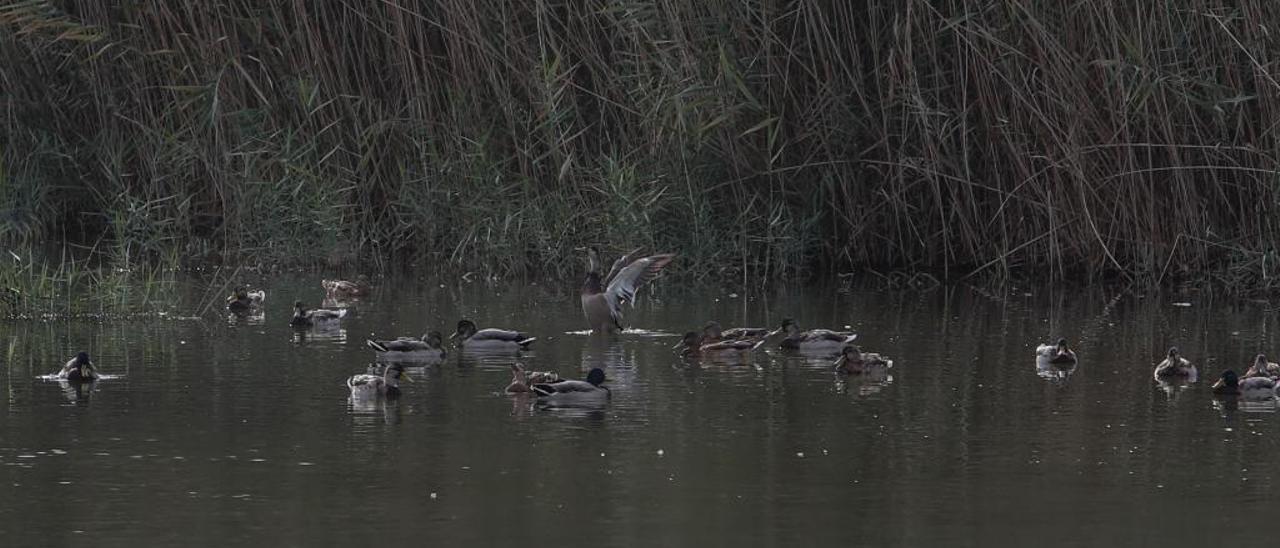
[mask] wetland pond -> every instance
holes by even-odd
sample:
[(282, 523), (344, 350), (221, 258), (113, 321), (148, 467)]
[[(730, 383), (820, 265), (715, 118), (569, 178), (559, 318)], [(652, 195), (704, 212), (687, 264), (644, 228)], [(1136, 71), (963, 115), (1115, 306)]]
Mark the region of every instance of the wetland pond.
[[(1103, 291), (1018, 290), (996, 296), (963, 286), (924, 292), (805, 287), (753, 295), (685, 288), (664, 280), (645, 290), (626, 320), (638, 330), (611, 337), (587, 336), (573, 284), (542, 285), (381, 280), (337, 331), (299, 337), (287, 324), (293, 299), (320, 301), (319, 276), (294, 276), (259, 284), (268, 294), (263, 318), (237, 321), (221, 316), (121, 321), (0, 322), (5, 397), (0, 407), (0, 535), (6, 546), (269, 545), (292, 546), (389, 544), (618, 546), (637, 545), (959, 545), (982, 546), (1204, 545), (1226, 539), (1252, 546), (1269, 542), (1280, 457), (1280, 420), (1273, 405), (1215, 401), (1209, 387), (1223, 369), (1243, 371), (1258, 351), (1277, 352), (1276, 313), (1263, 303), (1192, 293), (1117, 296)], [(504, 394), (513, 358), (451, 353), (443, 364), (416, 369), (397, 401), (350, 403), (344, 379), (374, 362), (366, 337), (416, 335), (433, 328), (449, 334), (460, 316), (487, 327), (521, 328), (540, 339), (518, 359), (529, 367), (579, 379), (595, 366), (605, 369), (613, 400), (602, 410), (546, 409)], [(890, 378), (841, 378), (831, 371), (832, 358), (811, 359), (760, 350), (746, 363), (689, 362), (671, 351), (677, 335), (715, 318), (726, 326), (774, 326), (786, 316), (806, 327), (854, 328), (864, 349), (892, 357)], [(109, 377), (80, 394), (42, 378), (83, 348)], [(1200, 381), (1185, 387), (1160, 386), (1151, 369), (1171, 344), (1200, 367)], [(1081, 360), (1075, 370), (1037, 369), (1034, 348), (1059, 336), (1070, 339)]]

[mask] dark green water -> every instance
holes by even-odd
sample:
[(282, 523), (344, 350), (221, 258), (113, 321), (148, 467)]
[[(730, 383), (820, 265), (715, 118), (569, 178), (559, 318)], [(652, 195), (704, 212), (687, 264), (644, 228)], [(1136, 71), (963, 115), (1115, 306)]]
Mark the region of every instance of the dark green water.
[[(751, 545), (1201, 545), (1226, 539), (1256, 545), (1272, 538), (1266, 517), (1275, 498), (1279, 427), (1273, 405), (1216, 405), (1207, 386), (1224, 367), (1243, 369), (1254, 352), (1274, 348), (1276, 314), (1257, 303), (1228, 301), (1198, 294), (1116, 298), (1101, 292), (986, 295), (964, 288), (923, 293), (800, 289), (747, 298), (687, 291), (664, 282), (628, 314), (632, 325), (649, 331), (606, 339), (566, 333), (584, 328), (572, 287), (384, 281), (335, 335), (299, 339), (287, 325), (290, 301), (321, 297), (318, 277), (271, 281), (263, 324), (232, 323), (217, 317), (105, 323), (87, 321), (0, 323), (0, 387), (0, 535), (5, 546), (423, 545)], [(604, 411), (542, 409), (500, 393), (509, 380), (509, 358), (468, 359), (455, 351), (444, 364), (420, 371), (398, 402), (353, 407), (342, 380), (374, 361), (362, 341), (369, 335), (412, 335), (433, 327), (448, 332), (461, 314), (485, 326), (522, 328), (541, 338), (521, 361), (575, 378), (594, 366), (605, 368), (615, 397)], [(864, 348), (894, 357), (891, 382), (844, 382), (830, 371), (829, 361), (760, 353), (747, 365), (686, 363), (671, 352), (672, 335), (716, 317), (726, 325), (775, 323), (788, 315), (811, 327), (855, 327)], [(90, 351), (110, 378), (78, 397), (43, 379), (79, 348)], [(1201, 367), (1202, 382), (1168, 392), (1151, 380), (1151, 366), (1171, 343)], [(1071, 375), (1047, 379), (1037, 373), (1033, 348), (1059, 334), (1075, 341), (1082, 363)]]

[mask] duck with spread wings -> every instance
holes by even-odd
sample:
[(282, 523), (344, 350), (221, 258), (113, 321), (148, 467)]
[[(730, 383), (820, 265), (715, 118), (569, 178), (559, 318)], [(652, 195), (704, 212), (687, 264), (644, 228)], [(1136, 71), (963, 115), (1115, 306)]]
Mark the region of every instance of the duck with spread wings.
[(634, 305), (637, 292), (647, 283), (657, 277), (674, 258), (675, 254), (659, 254), (638, 258), (639, 248), (615, 260), (607, 275), (602, 277), (599, 253), (594, 246), (588, 250), (589, 269), (582, 290), (581, 300), (584, 314), (592, 330), (598, 333), (620, 332), (623, 328), (622, 304), (627, 303)]

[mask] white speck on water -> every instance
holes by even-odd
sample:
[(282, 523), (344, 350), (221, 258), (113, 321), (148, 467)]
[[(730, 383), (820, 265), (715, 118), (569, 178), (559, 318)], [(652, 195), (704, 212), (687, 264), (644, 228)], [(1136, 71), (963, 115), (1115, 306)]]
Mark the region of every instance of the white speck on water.
[(36, 455), (32, 454), (20, 454), (15, 456), (18, 458), (21, 459), (31, 459), (36, 458)]
[(606, 455), (606, 453), (605, 452), (601, 452), (600, 455), (601, 457), (605, 457)]
[(73, 483), (69, 481), (59, 481), (58, 484), (61, 485), (70, 485)]
[(657, 456), (661, 457), (664, 456), (665, 452), (663, 449), (658, 449), (656, 452)]
[(300, 466), (313, 466), (314, 464), (315, 463), (304, 461), (296, 463)]
[(796, 455), (797, 458), (803, 458), (805, 457), (805, 453), (803, 452), (797, 452)]
[(1189, 302), (1173, 302), (1172, 305), (1178, 307), (1190, 307), (1193, 305)]
[(459, 469), (466, 471), (471, 469), (471, 467), (469, 466), (463, 466)]
[(728, 296), (731, 298), (738, 298), (740, 294), (736, 293), (730, 293)]
[(430, 498), (430, 499), (435, 500), (438, 498), (438, 494), (435, 492), (433, 492), (429, 494)]
[(829, 455), (829, 453), (827, 449), (823, 449), (822, 452), (823, 455), (825, 456)]
[(1234, 430), (1230, 427), (1226, 427), (1225, 429), (1224, 427), (1224, 431), (1228, 432), (1232, 432)]
[(265, 459), (259, 458), (255, 458), (250, 460), (252, 461), (251, 462), (264, 462), (267, 460)]
[(65, 455), (66, 451), (59, 449), (52, 449), (50, 452), (55, 455)]

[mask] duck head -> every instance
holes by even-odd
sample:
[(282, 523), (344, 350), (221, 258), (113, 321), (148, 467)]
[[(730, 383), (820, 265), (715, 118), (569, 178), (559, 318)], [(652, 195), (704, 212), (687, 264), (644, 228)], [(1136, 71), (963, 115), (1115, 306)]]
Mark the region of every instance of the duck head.
[(512, 384), (516, 383), (527, 384), (527, 379), (526, 372), (522, 364), (518, 363), (512, 364), (511, 368), (513, 377), (512, 378)]
[(88, 365), (92, 365), (89, 355), (85, 352), (82, 351), (77, 354), (75, 358), (75, 365), (78, 367), (82, 367)]
[(718, 321), (713, 320), (706, 323), (703, 328), (703, 336), (708, 339), (713, 340), (719, 340), (723, 335), (722, 328)]
[(232, 297), (236, 300), (241, 300), (248, 299), (248, 292), (246, 287), (242, 286), (238, 286), (233, 289)]
[(782, 321), (780, 329), (781, 333), (791, 334), (796, 333), (800, 331), (798, 324), (791, 318), (787, 318)]
[(590, 246), (587, 248), (588, 266), (588, 272), (591, 273), (600, 274), (602, 267), (598, 248), (595, 246)]
[(435, 331), (433, 330), (423, 336), (421, 340), (427, 343), (431, 348), (440, 349), (443, 347), (443, 337), (440, 331)]
[(586, 379), (591, 385), (599, 387), (606, 379), (604, 371), (600, 368), (593, 368), (589, 373)]
[(1224, 388), (1231, 389), (1237, 388), (1238, 384), (1238, 375), (1232, 370), (1226, 370), (1221, 375), (1218, 381), (1211, 387), (1215, 390), (1220, 390)]
[(1065, 338), (1060, 338), (1056, 343), (1056, 352), (1057, 356), (1066, 358), (1070, 356), (1071, 351)]
[(697, 353), (701, 345), (702, 335), (695, 331), (689, 331), (684, 334), (680, 342), (673, 346), (673, 350), (681, 350), (681, 355), (687, 355)]
[(403, 365), (398, 363), (389, 364), (383, 374), (384, 381), (388, 387), (399, 387), (399, 381), (402, 379), (409, 382), (414, 382), (413, 378), (406, 372)]
[(450, 339), (466, 340), (475, 334), (478, 330), (478, 329), (475, 323), (466, 319), (462, 319), (457, 324), (455, 333), (450, 336)]
[(1167, 356), (1170, 361), (1175, 363), (1179, 361), (1179, 357), (1180, 357), (1178, 349), (1175, 347), (1171, 347), (1168, 351)]
[(1267, 357), (1263, 354), (1260, 353), (1255, 357), (1254, 366), (1255, 367), (1262, 371), (1265, 371), (1269, 363)]
[(857, 371), (861, 371), (863, 362), (861, 352), (859, 346), (848, 344), (842, 348), (841, 355), (834, 364), (836, 370)]

